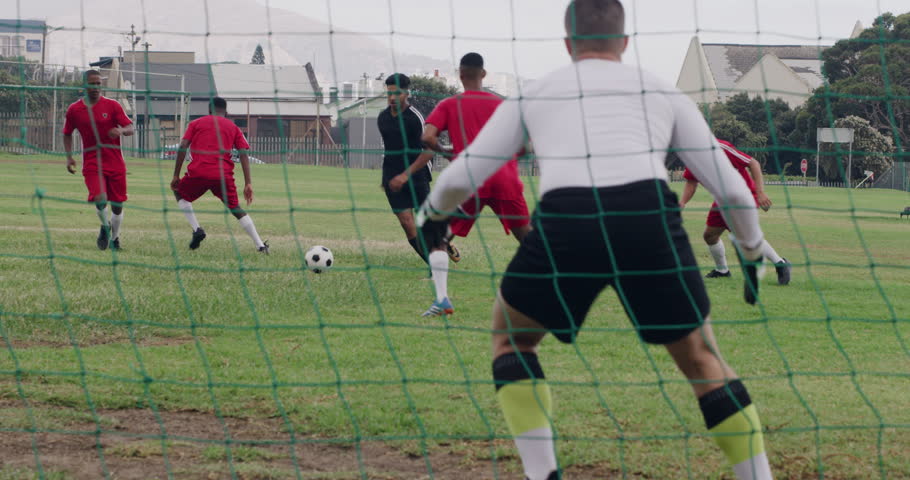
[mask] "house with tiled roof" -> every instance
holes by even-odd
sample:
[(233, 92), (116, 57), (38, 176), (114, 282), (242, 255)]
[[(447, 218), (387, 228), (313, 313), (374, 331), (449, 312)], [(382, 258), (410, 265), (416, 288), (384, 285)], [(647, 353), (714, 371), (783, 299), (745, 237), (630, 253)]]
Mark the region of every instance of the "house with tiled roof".
[[(792, 107), (803, 104), (816, 88), (825, 83), (822, 71), (822, 52), (829, 47), (822, 45), (775, 45), (704, 43), (696, 35), (690, 42), (676, 86), (698, 103), (722, 102), (734, 95), (745, 92), (752, 96), (782, 99)], [(861, 24), (857, 23), (850, 38), (862, 31)]]

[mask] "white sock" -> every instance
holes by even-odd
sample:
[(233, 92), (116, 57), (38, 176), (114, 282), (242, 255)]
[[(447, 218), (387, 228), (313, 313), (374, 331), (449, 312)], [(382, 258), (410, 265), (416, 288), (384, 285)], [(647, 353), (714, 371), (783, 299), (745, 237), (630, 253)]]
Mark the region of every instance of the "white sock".
[(106, 207), (102, 209), (96, 209), (96, 213), (101, 221), (101, 225), (107, 228), (110, 224), (109, 223), (107, 211), (108, 211)]
[(119, 238), (119, 234), (122, 221), (124, 213), (123, 214), (122, 210), (120, 214), (112, 214), (111, 219), (111, 240), (115, 240)]
[(768, 259), (771, 263), (775, 264), (780, 263), (783, 259), (774, 249), (766, 239), (762, 246), (762, 252), (766, 259)]
[(196, 217), (193, 210), (192, 203), (187, 201), (183, 199), (179, 199), (177, 203), (179, 208), (181, 209), (189, 223), (194, 232), (200, 228), (200, 226)]
[(717, 244), (709, 245), (709, 250), (715, 262), (716, 267), (714, 268), (721, 273), (725, 273), (729, 271), (727, 264), (724, 244), (722, 240), (718, 240)]
[(524, 471), (528, 480), (546, 480), (550, 473), (557, 470), (557, 466), (551, 428), (545, 427), (530, 430), (514, 438), (515, 444), (519, 451)]
[(431, 268), (432, 276), (435, 286), (437, 302), (441, 301), (447, 297), (447, 283), (448, 265), (449, 259), (446, 251), (437, 250), (430, 253), (429, 258), (429, 264)]
[(762, 452), (754, 457), (734, 465), (734, 471), (738, 480), (771, 480), (773, 479), (766, 453)]
[(257, 248), (261, 248), (264, 244), (261, 239), (250, 216), (246, 215), (239, 220), (240, 224), (251, 238), (254, 242)]

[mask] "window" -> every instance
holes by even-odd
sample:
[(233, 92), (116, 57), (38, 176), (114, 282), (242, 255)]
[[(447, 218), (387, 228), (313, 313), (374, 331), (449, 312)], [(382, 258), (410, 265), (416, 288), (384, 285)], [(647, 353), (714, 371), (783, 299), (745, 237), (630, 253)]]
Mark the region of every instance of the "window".
[(20, 35), (12, 36), (10, 47), (10, 56), (17, 57), (25, 55), (25, 37)]
[(10, 48), (11, 40), (10, 36), (2, 35), (0, 38), (0, 56), (8, 57), (11, 56), (11, 50)]
[(258, 119), (256, 134), (261, 137), (277, 137), (282, 136), (286, 137), (289, 136), (289, 121), (284, 119), (280, 120), (272, 118), (274, 119)]

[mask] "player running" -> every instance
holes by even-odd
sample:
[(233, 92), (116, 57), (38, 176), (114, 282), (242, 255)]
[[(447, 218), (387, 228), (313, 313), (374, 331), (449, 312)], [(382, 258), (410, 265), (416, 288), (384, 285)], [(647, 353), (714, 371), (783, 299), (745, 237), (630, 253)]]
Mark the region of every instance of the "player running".
[[(763, 183), (763, 177), (760, 164), (751, 157), (735, 148), (730, 142), (718, 139), (720, 145), (727, 157), (746, 182), (755, 199), (757, 205), (766, 211), (772, 206), (772, 202), (764, 192)], [(708, 214), (703, 237), (715, 262), (715, 268), (707, 274), (705, 278), (723, 278), (731, 276), (727, 263), (724, 244), (720, 236), (729, 228), (714, 201)], [(779, 285), (789, 285), (792, 266), (787, 260), (779, 255), (766, 239), (762, 246), (764, 256), (774, 264)], [(680, 207), (684, 208), (694, 195), (698, 185), (698, 178), (686, 167), (683, 176), (687, 180), (680, 201)]]
[(385, 192), (389, 204), (405, 233), (408, 242), (423, 260), (427, 261), (424, 250), (418, 243), (413, 211), (424, 201), (430, 190), (431, 172), (426, 164), (418, 170), (414, 170), (407, 188), (392, 190), (389, 185), (391, 180), (412, 165), (423, 149), (421, 139), (424, 129), (424, 119), (420, 112), (409, 103), (410, 78), (406, 75), (396, 72), (385, 79), (389, 106), (377, 116), (377, 126), (383, 140), (384, 150), (381, 186)]
[[(495, 174), (477, 188), (477, 193), (460, 205), (460, 215), (451, 218), (449, 222), (450, 233), (443, 245), (431, 245), (429, 260), (436, 291), (436, 300), (422, 316), (436, 316), (455, 312), (447, 293), (448, 256), (453, 256), (449, 248), (451, 235), (467, 237), (480, 211), (488, 205), (498, 217), (504, 228), (506, 234), (512, 233), (519, 243), (531, 230), (528, 207), (523, 195), (523, 185), (520, 178), (517, 160), (513, 157)], [(434, 151), (441, 151), (438, 134), (447, 130), (452, 143), (452, 154), (457, 156), (471, 143), (502, 102), (500, 97), (483, 89), (483, 80), (486, 75), (483, 56), (472, 52), (464, 55), (460, 60), (459, 75), (465, 92), (442, 100), (428, 117), (422, 138), (424, 145), (433, 151), (425, 151), (403, 172), (389, 181), (389, 188), (394, 191), (400, 190), (415, 172), (420, 172), (434, 156)], [(460, 258), (456, 255), (453, 260), (457, 262)]]
[[(222, 97), (213, 97), (210, 106), (210, 115), (191, 121), (180, 144), (171, 185), (180, 208), (189, 222), (193, 232), (189, 248), (195, 251), (206, 237), (205, 231), (201, 228), (193, 210), (192, 203), (209, 190), (224, 203), (253, 241), (259, 253), (269, 254), (269, 245), (261, 239), (250, 216), (240, 207), (233, 174), (232, 148), (238, 150), (245, 183), (243, 194), (248, 205), (254, 201), (248, 153), (249, 145), (239, 127), (226, 118), (228, 104)], [(192, 158), (183, 179), (179, 176), (188, 150)]]
[[(77, 164), (72, 154), (74, 130), (78, 130), (82, 140), (82, 173), (88, 192), (87, 202), (94, 202), (101, 226), (95, 243), (100, 250), (110, 248), (121, 250), (120, 234), (123, 217), (123, 205), (127, 200), (126, 167), (120, 147), (120, 137), (134, 135), (134, 127), (119, 103), (101, 95), (102, 75), (97, 69), (84, 72), (85, 96), (68, 107), (63, 128), (63, 143), (66, 154), (66, 169), (75, 175)], [(110, 201), (112, 215), (108, 219), (107, 206)]]

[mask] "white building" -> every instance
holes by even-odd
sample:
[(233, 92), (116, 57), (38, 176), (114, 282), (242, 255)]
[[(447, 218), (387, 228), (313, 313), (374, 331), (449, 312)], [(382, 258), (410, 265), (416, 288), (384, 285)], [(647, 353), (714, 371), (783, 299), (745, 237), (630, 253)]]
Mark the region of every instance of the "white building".
[[(816, 88), (824, 83), (821, 54), (828, 46), (812, 45), (703, 44), (697, 36), (691, 40), (676, 86), (697, 103), (707, 103), (722, 102), (739, 93), (746, 92), (751, 96), (782, 99), (792, 107), (803, 104)], [(849, 38), (857, 38), (863, 30), (862, 23), (856, 22)]]
[(43, 55), (45, 46), (46, 26), (45, 21), (35, 20), (0, 19), (0, 56), (7, 57), (22, 57), (29, 61), (40, 62), (44, 61)]

